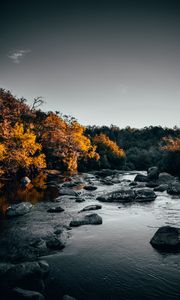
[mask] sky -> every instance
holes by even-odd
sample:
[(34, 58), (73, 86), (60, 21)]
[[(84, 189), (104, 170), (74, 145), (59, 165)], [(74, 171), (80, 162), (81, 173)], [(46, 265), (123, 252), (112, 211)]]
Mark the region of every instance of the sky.
[(10, 90), (15, 95), (19, 97), (24, 96), (30, 105), (35, 97), (42, 96), (45, 102), (42, 109), (46, 111), (59, 111), (64, 114), (71, 115), (84, 125), (116, 125), (122, 128), (128, 126), (139, 128), (152, 125), (172, 127), (176, 125), (180, 127), (180, 5), (180, 1), (172, 0), (128, 0), (110, 1), (80, 0), (22, 1), (1, 1), (0, 51), (0, 87)]

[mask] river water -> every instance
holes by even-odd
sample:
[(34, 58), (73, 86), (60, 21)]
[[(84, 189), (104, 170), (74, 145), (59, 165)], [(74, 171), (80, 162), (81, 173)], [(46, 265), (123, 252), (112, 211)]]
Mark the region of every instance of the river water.
[[(48, 299), (56, 300), (61, 298), (62, 294), (68, 294), (73, 296), (80, 300), (132, 300), (136, 299), (151, 300), (180, 300), (180, 254), (169, 254), (159, 252), (152, 247), (149, 242), (155, 232), (160, 226), (169, 225), (180, 227), (180, 198), (171, 196), (164, 192), (159, 194), (155, 201), (147, 203), (136, 203), (127, 205), (112, 203), (102, 203), (102, 209), (97, 212), (103, 217), (103, 224), (95, 226), (83, 226), (72, 229), (71, 234), (66, 247), (60, 254), (50, 256), (46, 258), (50, 265), (50, 273), (47, 282), (47, 289)], [(94, 204), (99, 202), (88, 196), (86, 202), (78, 205), (77, 210), (89, 204)], [(105, 190), (109, 190), (112, 188), (108, 186), (99, 186), (95, 193), (101, 193)], [(134, 174), (124, 174), (121, 179), (128, 179), (133, 180)]]

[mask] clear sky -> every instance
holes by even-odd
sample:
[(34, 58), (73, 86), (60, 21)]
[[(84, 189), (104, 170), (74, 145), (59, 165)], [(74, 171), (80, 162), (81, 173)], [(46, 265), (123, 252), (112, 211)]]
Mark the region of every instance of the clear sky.
[(50, 1), (43, 0), (15, 1), (5, 1), (1, 5), (0, 48), (0, 86), (11, 90), (14, 95), (27, 97), (29, 104), (36, 96), (42, 96), (46, 103), (42, 109), (47, 110), (54, 110), (73, 115), (83, 124), (110, 125), (141, 127), (152, 125), (157, 125), (173, 127), (175, 125), (180, 126), (180, 1), (172, 0), (148, 0), (100, 1), (96, 0)]

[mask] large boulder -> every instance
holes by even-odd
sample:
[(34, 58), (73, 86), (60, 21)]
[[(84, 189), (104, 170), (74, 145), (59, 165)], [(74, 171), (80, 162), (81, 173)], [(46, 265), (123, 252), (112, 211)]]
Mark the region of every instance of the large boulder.
[(171, 195), (180, 195), (180, 182), (176, 181), (175, 182), (169, 183), (167, 190), (167, 193)]
[(94, 213), (95, 214), (90, 214), (80, 218), (75, 219), (70, 222), (70, 226), (73, 227), (75, 227), (83, 225), (97, 225), (102, 224), (102, 219), (99, 215)]
[(12, 294), (12, 299), (21, 300), (45, 300), (44, 296), (40, 293), (35, 291), (22, 289), (18, 287), (17, 287), (13, 289)]
[(85, 207), (81, 210), (79, 212), (89, 211), (93, 210), (97, 210), (102, 208), (102, 205), (97, 205), (99, 204), (95, 205), (89, 205)]
[(147, 182), (148, 181), (148, 177), (145, 175), (141, 174), (137, 174), (134, 180), (134, 181), (141, 182)]
[(32, 207), (32, 204), (28, 202), (21, 202), (23, 203), (15, 204), (14, 204), (9, 207), (8, 208), (6, 212), (6, 215), (9, 217), (21, 216), (28, 213), (28, 211), (29, 213)]
[(150, 241), (151, 245), (155, 248), (162, 250), (180, 250), (180, 229), (175, 227), (167, 226), (163, 226), (158, 229), (151, 240)]
[(151, 201), (155, 200), (155, 199), (157, 196), (154, 191), (148, 188), (142, 188), (144, 189), (139, 189), (135, 190), (135, 200), (137, 200), (139, 202), (147, 201)]
[(104, 202), (124, 202), (133, 201), (135, 197), (135, 192), (131, 189), (120, 189), (106, 194), (101, 196), (97, 197), (97, 200)]
[(148, 174), (147, 177), (148, 181), (153, 181), (158, 179), (159, 175), (159, 171), (157, 167), (152, 167), (148, 169), (147, 174)]

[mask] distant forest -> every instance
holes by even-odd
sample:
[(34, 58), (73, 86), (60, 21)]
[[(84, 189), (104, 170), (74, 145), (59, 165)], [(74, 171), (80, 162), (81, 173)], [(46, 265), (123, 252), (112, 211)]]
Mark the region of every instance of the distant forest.
[(26, 99), (13, 96), (10, 91), (0, 89), (0, 177), (9, 177), (27, 175), (32, 177), (39, 173), (42, 169), (53, 169), (70, 172), (87, 171), (102, 169), (139, 170), (146, 170), (152, 166), (157, 166), (161, 171), (165, 171), (180, 176), (180, 128), (175, 127), (172, 129), (155, 126), (146, 127), (142, 129), (136, 129), (128, 127), (121, 129), (113, 125), (109, 127), (105, 126), (100, 127), (96, 126), (83, 127), (74, 117), (61, 115), (58, 111), (54, 112), (43, 112), (39, 107), (44, 103), (41, 98), (34, 99), (31, 105), (27, 104)]
[[(93, 138), (97, 135), (102, 134), (106, 135), (119, 146), (123, 149), (126, 155), (122, 163), (121, 167), (127, 170), (146, 170), (152, 166), (158, 166), (161, 171), (169, 172), (175, 175), (180, 175), (180, 128), (176, 127), (172, 128), (163, 128), (160, 126), (153, 126), (145, 127), (141, 129), (132, 128), (128, 126), (126, 128), (122, 129), (116, 126), (112, 125), (110, 127), (104, 126), (91, 126), (87, 127), (85, 133)], [(117, 168), (118, 166), (117, 161), (112, 162), (112, 161), (104, 152), (104, 156), (101, 160), (101, 168)]]

